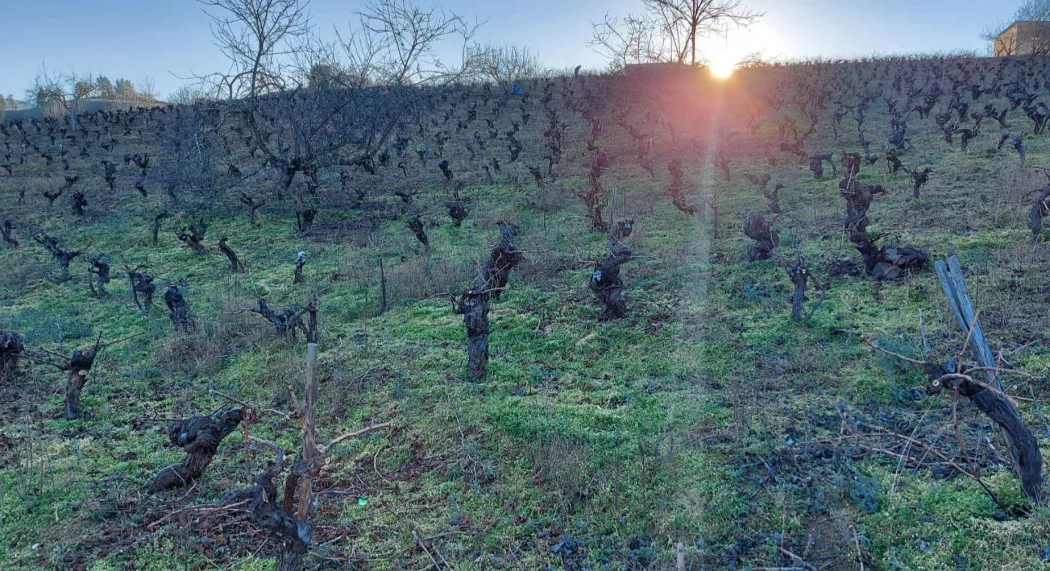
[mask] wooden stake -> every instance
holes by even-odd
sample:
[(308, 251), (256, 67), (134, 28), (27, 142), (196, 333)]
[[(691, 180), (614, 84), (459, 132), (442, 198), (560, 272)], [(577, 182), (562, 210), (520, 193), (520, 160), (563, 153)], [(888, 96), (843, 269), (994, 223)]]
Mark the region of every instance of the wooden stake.
[(379, 265), (381, 281), (380, 286), (381, 292), (381, 302), (380, 315), (386, 312), (388, 308), (387, 283), (382, 257), (379, 257)]
[(312, 499), (312, 478), (314, 474), (317, 454), (316, 439), (316, 408), (318, 396), (317, 369), (317, 354), (318, 348), (316, 343), (309, 343), (307, 347), (307, 370), (305, 402), (303, 413), (304, 434), (303, 451), (303, 457), (305, 468), (305, 474), (299, 479), (299, 498), (297, 519), (301, 522), (306, 522), (309, 515), (309, 510)]
[(968, 344), (971, 351), (985, 373), (986, 383), (980, 383), (967, 375), (953, 374), (946, 375), (933, 382), (943, 384), (949, 379), (957, 383), (968, 383), (949, 387), (962, 386), (966, 389), (962, 392), (980, 409), (1000, 426), (1010, 454), (1014, 470), (1026, 495), (1038, 504), (1043, 503), (1042, 480), (1042, 458), (1037, 441), (1005, 394), (999, 373), (999, 365), (995, 359), (989, 343), (982, 330), (966, 286), (958, 256), (951, 256), (946, 262), (939, 260), (934, 265), (950, 307), (966, 337), (963, 352)]

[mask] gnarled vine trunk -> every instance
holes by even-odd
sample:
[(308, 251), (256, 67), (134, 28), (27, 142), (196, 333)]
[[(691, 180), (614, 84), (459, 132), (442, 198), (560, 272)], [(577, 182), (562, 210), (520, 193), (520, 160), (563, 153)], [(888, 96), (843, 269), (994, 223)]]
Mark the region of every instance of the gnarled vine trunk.
[(154, 478), (148, 490), (153, 493), (188, 485), (200, 478), (216, 453), (223, 439), (233, 432), (246, 416), (244, 409), (236, 408), (216, 416), (196, 416), (174, 423), (168, 430), (169, 439), (172, 444), (183, 449), (188, 454), (182, 463), (162, 469)]

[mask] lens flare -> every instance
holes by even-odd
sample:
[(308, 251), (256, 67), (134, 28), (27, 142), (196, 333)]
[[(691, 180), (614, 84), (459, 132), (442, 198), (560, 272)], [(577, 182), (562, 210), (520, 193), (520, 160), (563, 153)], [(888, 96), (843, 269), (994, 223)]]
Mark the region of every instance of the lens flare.
[(709, 67), (710, 72), (714, 77), (722, 79), (730, 77), (736, 69), (736, 64), (731, 59), (725, 58), (722, 58), (712, 61)]

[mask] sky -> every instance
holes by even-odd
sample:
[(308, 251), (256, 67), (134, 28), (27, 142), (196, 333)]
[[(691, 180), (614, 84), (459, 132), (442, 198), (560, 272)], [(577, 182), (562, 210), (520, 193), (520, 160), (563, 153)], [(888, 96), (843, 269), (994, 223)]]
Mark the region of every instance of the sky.
[[(189, 76), (227, 69), (226, 61), (212, 43), (207, 15), (196, 0), (0, 0), (0, 20), (5, 24), (0, 39), (0, 94), (14, 94), (19, 100), (42, 67), (52, 72), (70, 72), (128, 79), (137, 84), (151, 78), (161, 99), (188, 83)], [(885, 0), (862, 2), (847, 0), (742, 0), (745, 5), (765, 14), (750, 30), (730, 31), (726, 38), (713, 38), (703, 42), (711, 59), (739, 59), (752, 52), (761, 52), (765, 58), (842, 57), (965, 50), (986, 54), (987, 44), (979, 36), (988, 24), (1010, 18), (1020, 0)], [(438, 4), (465, 17), (485, 22), (478, 32), (478, 41), (531, 47), (547, 67), (566, 69), (581, 64), (586, 68), (601, 68), (605, 62), (585, 44), (592, 35), (591, 23), (609, 13), (615, 15), (641, 11), (640, 0), (412, 0), (421, 6)], [(312, 21), (322, 35), (331, 35), (332, 26), (345, 30), (367, 0), (310, 0)]]

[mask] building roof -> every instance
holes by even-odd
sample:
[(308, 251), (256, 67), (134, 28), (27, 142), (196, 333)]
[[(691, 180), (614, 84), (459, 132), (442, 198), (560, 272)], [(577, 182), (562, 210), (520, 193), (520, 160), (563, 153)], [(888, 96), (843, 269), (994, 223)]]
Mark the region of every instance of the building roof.
[(1047, 27), (1050, 28), (1050, 21), (1030, 20), (1019, 20), (1015, 21), (1003, 30), (998, 36), (1001, 37), (1014, 28), (1020, 25), (1025, 24)]

